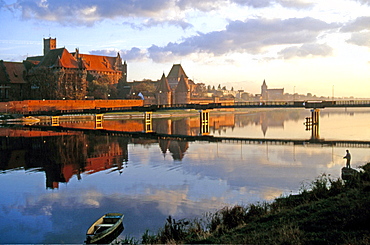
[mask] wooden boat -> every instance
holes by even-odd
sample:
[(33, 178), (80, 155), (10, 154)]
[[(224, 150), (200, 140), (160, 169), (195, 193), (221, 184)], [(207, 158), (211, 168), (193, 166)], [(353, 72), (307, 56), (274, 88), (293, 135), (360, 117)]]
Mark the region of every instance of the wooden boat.
[(93, 223), (87, 231), (86, 236), (86, 243), (89, 244), (103, 244), (101, 243), (107, 244), (113, 241), (123, 230), (123, 223), (122, 223), (124, 215), (120, 213), (107, 213)]

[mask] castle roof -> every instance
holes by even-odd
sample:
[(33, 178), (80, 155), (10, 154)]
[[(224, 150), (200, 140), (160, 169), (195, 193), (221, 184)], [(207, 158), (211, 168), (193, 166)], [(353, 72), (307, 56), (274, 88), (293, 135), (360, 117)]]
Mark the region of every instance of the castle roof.
[(181, 76), (185, 76), (183, 77), (188, 78), (183, 69), (181, 65), (182, 64), (174, 64), (171, 69), (167, 77), (168, 79), (171, 78), (180, 78)]
[(175, 92), (189, 92), (190, 90), (190, 88), (184, 77), (184, 75), (181, 75), (180, 81), (179, 82), (175, 90)]
[(166, 79), (164, 72), (161, 79), (158, 83), (157, 90), (155, 91), (160, 92), (169, 92), (171, 91), (167, 78)]
[(26, 72), (26, 70), (24, 64), (19, 62), (5, 62), (1, 61), (2, 65), (0, 67), (0, 82), (3, 83), (8, 83), (6, 82), (13, 83), (18, 83), (18, 84), (22, 83), (26, 83), (24, 76)]
[(70, 53), (69, 53), (67, 49), (63, 48), (58, 48), (60, 49), (53, 49), (48, 52), (47, 53), (40, 62), (38, 66), (55, 67), (73, 68), (78, 69), (79, 67), (78, 62), (74, 56)]
[(98, 71), (111, 72), (117, 72), (114, 68), (114, 67), (116, 63), (117, 57), (112, 57), (95, 55), (83, 54), (79, 54), (79, 56), (83, 61), (84, 67), (88, 70)]
[[(77, 49), (76, 52), (71, 53), (65, 48), (61, 48), (57, 49), (52, 49), (43, 56), (28, 57), (27, 60), (35, 65), (50, 67), (59, 67), (81, 69), (85, 69), (89, 71), (108, 72), (116, 72), (115, 67), (121, 59), (119, 55), (116, 57), (100, 56), (98, 55), (80, 54)], [(82, 62), (80, 64), (80, 58)]]

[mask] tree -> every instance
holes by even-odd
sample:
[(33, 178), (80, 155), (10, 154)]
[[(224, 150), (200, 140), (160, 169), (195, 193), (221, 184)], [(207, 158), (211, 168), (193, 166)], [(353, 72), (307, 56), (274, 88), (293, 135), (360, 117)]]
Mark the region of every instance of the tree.
[(89, 78), (87, 79), (92, 81), (89, 81), (87, 91), (88, 91), (87, 95), (90, 96), (92, 96), (97, 99), (108, 99), (110, 92), (112, 88), (110, 85), (110, 81), (107, 75), (101, 75), (103, 76), (98, 76), (91, 80), (91, 76), (87, 77)]
[(31, 70), (29, 78), (28, 78), (30, 83), (31, 89), (31, 98), (34, 99), (57, 99), (58, 97), (58, 89), (57, 78), (55, 75), (49, 68), (45, 67), (39, 67), (39, 68), (32, 70)]
[(66, 70), (62, 68), (34, 67), (30, 72), (29, 80), (31, 87), (31, 98), (36, 99), (82, 99), (86, 94), (86, 71), (76, 70)]
[(136, 95), (137, 94), (141, 92), (150, 92), (152, 93), (156, 91), (156, 87), (154, 83), (152, 82), (142, 82), (132, 88), (132, 93), (133, 91)]

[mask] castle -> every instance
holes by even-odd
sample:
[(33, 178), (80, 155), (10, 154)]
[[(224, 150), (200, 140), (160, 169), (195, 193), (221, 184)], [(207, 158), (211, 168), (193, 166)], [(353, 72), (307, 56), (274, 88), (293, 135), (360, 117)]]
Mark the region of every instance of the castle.
[[(0, 101), (14, 101), (30, 99), (37, 100), (60, 100), (64, 99), (71, 100), (79, 100), (91, 98), (106, 99), (121, 99), (140, 98), (144, 99), (144, 104), (178, 104), (223, 102), (234, 103), (234, 97), (214, 94), (206, 94), (204, 84), (200, 83), (196, 84), (187, 76), (181, 64), (174, 64), (167, 76), (163, 75), (158, 81), (145, 80), (138, 82), (127, 82), (127, 63), (122, 61), (119, 53), (115, 57), (85, 54), (80, 53), (77, 48), (73, 53), (64, 48), (57, 48), (57, 38), (43, 38), (43, 55), (28, 57), (22, 62), (12, 62), (0, 61)], [(136, 86), (141, 84), (145, 86)]]
[(103, 56), (86, 54), (81, 54), (77, 48), (74, 52), (70, 52), (65, 48), (56, 48), (56, 38), (43, 38), (43, 55), (39, 56), (29, 57), (22, 62), (8, 62), (0, 61), (0, 101), (5, 101), (31, 99), (84, 99), (88, 93), (88, 82), (94, 80), (104, 80), (111, 85), (117, 85), (118, 83), (127, 81), (127, 65), (125, 61), (123, 64), (119, 52), (116, 57)]

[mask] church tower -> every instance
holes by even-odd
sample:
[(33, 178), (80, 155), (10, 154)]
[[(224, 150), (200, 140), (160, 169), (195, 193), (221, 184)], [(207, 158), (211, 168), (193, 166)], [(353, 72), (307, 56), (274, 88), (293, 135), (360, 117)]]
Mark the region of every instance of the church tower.
[(54, 38), (49, 37), (48, 39), (45, 38), (43, 39), (44, 43), (44, 48), (43, 52), (44, 56), (51, 50), (56, 49), (56, 38), (52, 39)]
[(268, 90), (265, 80), (264, 80), (262, 85), (261, 88), (261, 96), (263, 100), (267, 100), (268, 98)]

